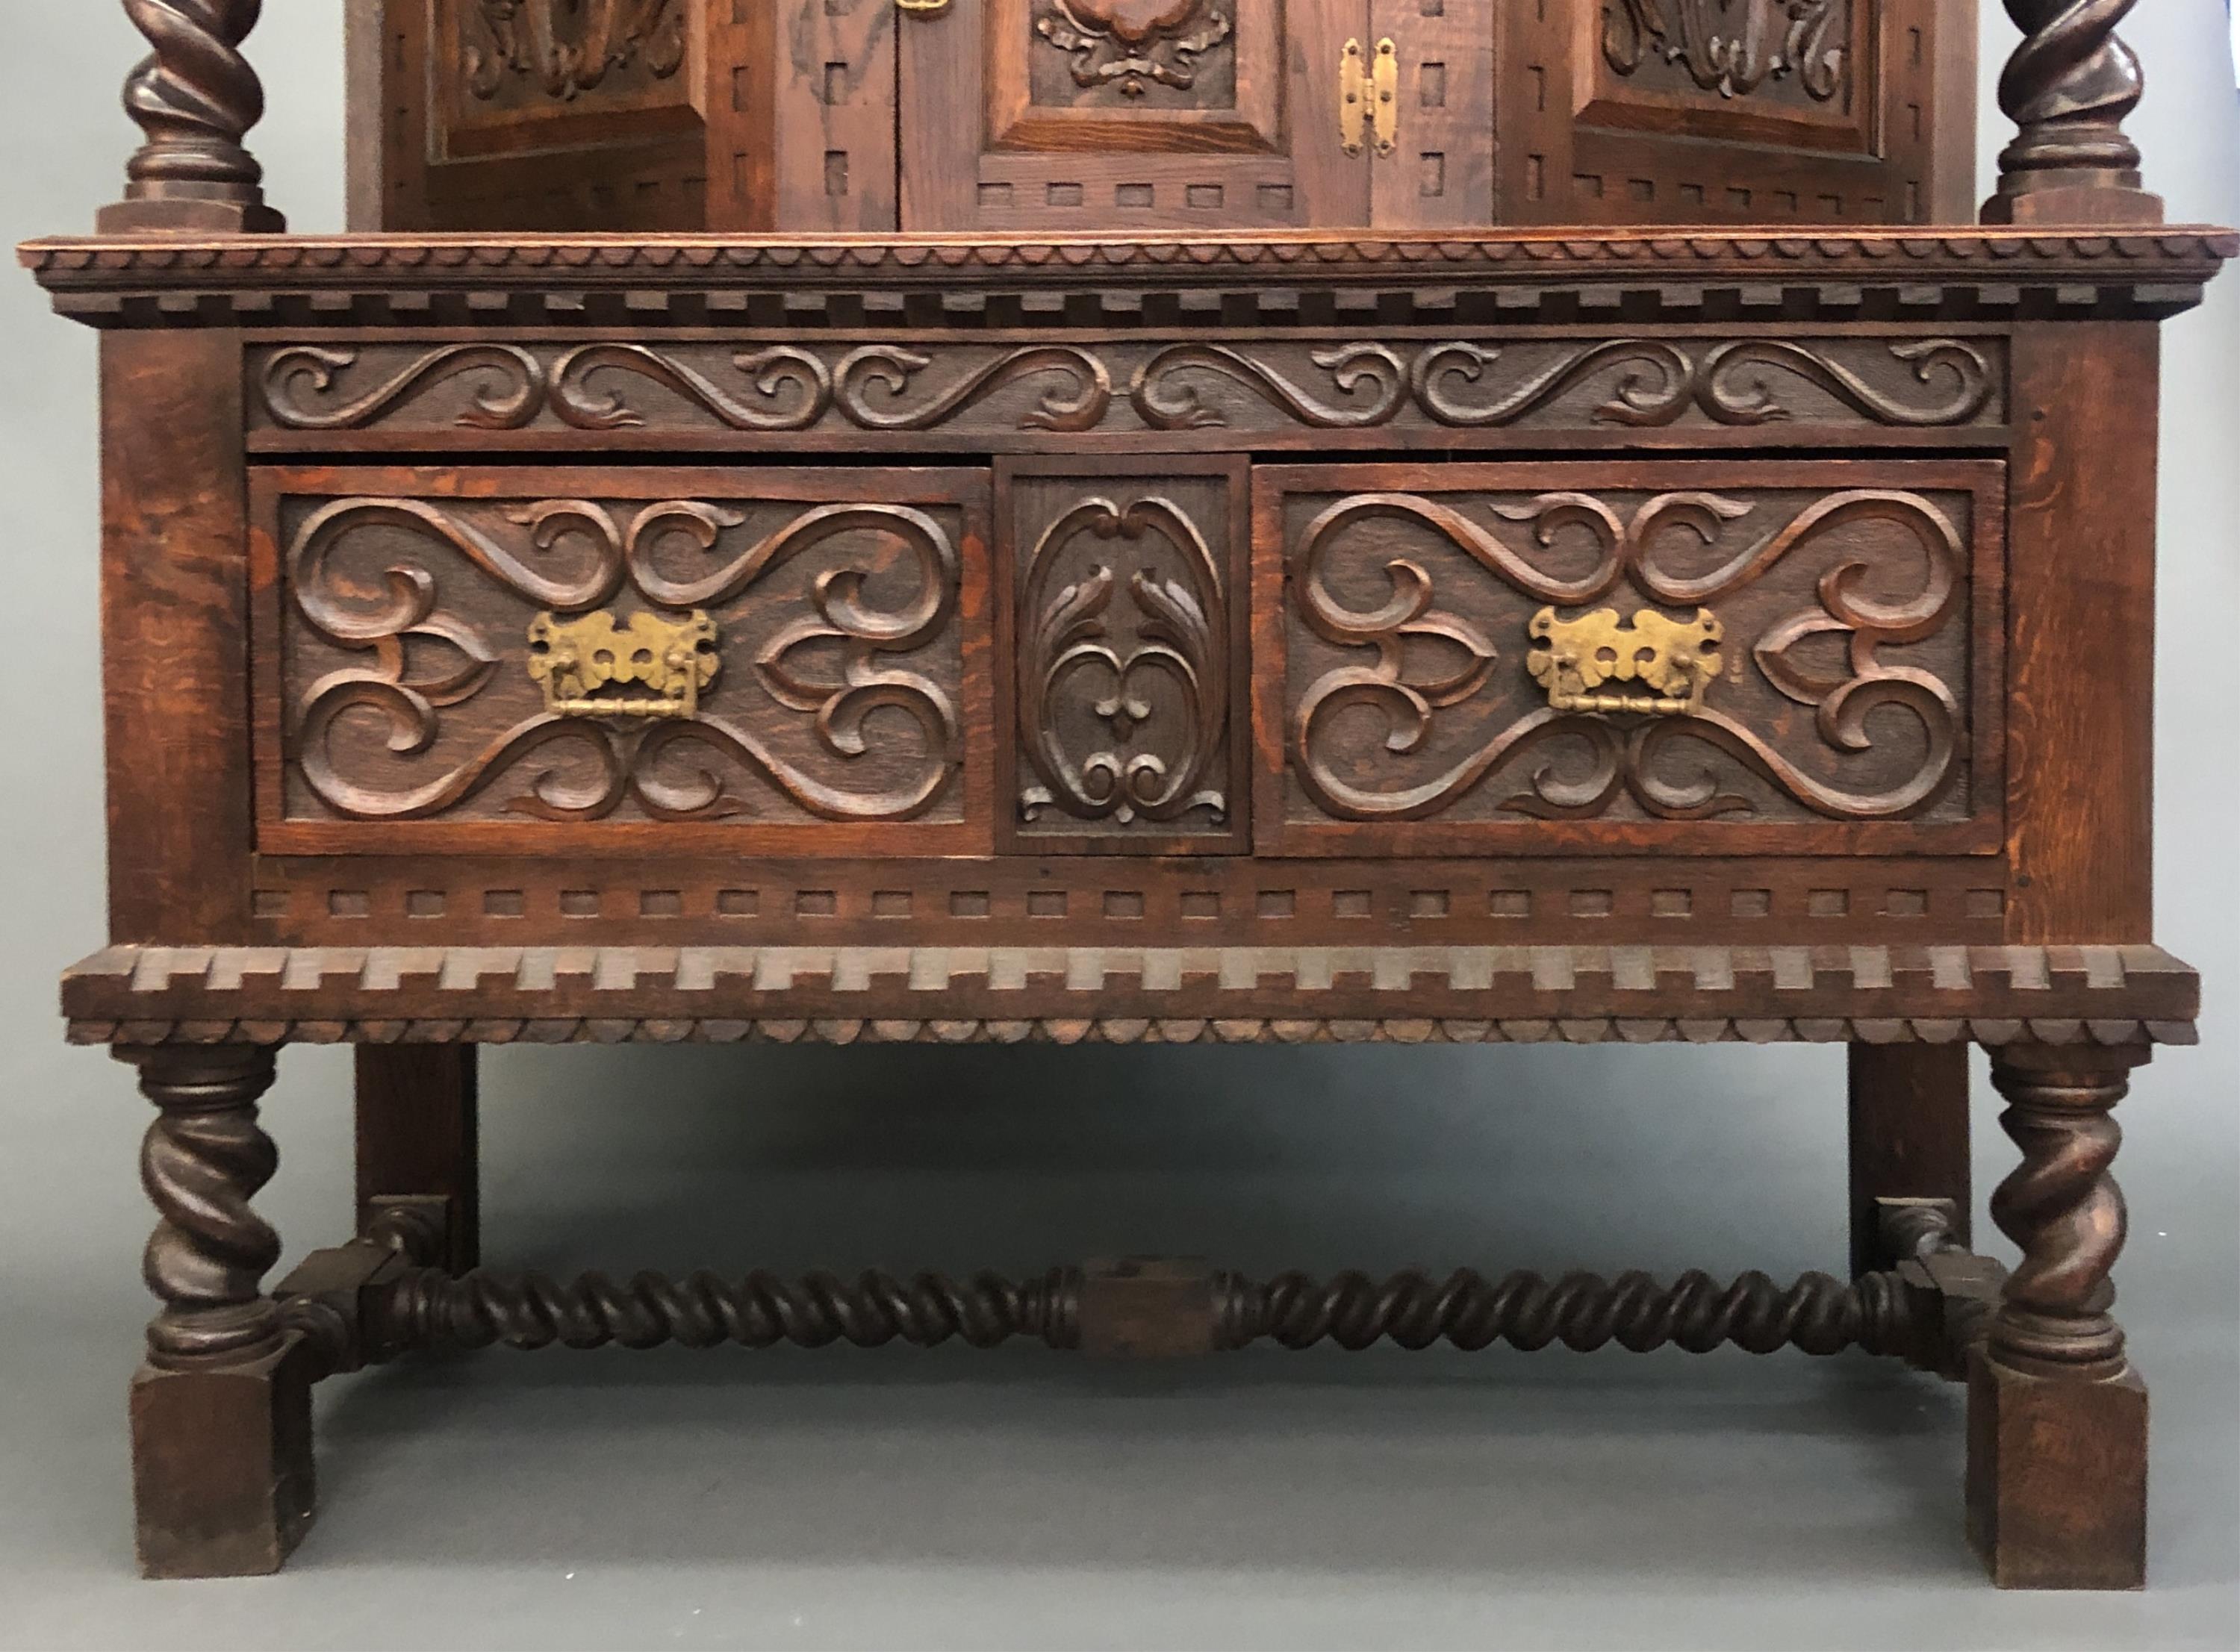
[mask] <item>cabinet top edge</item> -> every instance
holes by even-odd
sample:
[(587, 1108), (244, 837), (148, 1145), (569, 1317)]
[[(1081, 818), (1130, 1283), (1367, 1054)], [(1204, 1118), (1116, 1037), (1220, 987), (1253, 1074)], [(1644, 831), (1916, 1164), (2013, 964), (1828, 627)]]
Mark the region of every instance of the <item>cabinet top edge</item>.
[(17, 256), (64, 314), (99, 325), (286, 324), (302, 307), (339, 323), (424, 322), (430, 303), (463, 304), (495, 324), (583, 316), (587, 309), (614, 308), (632, 323), (727, 318), (758, 295), (803, 308), (854, 303), (870, 314), (936, 311), (940, 323), (1010, 298), (1024, 305), (1029, 323), (1075, 324), (1086, 307), (1139, 312), (1147, 298), (1177, 306), (1180, 320), (1231, 320), (1241, 305), (1278, 325), (1321, 292), (1348, 308), (1402, 292), (1435, 308), (1464, 291), (1486, 293), (1505, 319), (1683, 318), (1725, 307), (1804, 318), (1953, 315), (2158, 318), (2190, 308), (2224, 262), (2240, 254), (2240, 233), (2210, 226), (2159, 227), (2137, 232), (1993, 229), (1705, 232), (1700, 230), (1515, 231), (1344, 238), (1289, 233), (1187, 240), (400, 235), (65, 237), (26, 242)]

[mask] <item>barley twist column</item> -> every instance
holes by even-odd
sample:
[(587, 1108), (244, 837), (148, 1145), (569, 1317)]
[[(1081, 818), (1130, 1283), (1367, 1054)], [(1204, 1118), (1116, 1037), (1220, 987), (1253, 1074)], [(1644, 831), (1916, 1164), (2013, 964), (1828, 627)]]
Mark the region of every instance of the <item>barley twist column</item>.
[(2110, 1111), (2128, 1091), (2130, 1070), (2145, 1059), (2144, 1050), (2019, 1046), (1994, 1052), (1993, 1082), (2010, 1104), (2001, 1122), (2022, 1151), (2022, 1162), (1993, 1195), (1991, 1216), (2023, 1253), (1970, 1369), (1968, 1507), (1970, 1537), (2003, 1587), (2136, 1588), (2144, 1578), (2147, 1396), (2113, 1316), (2112, 1267), (2125, 1242), (2126, 1206), (2110, 1172), (2121, 1135)]
[(279, 1236), (250, 1207), (250, 1200), (276, 1173), (277, 1149), (257, 1122), (257, 1103), (274, 1080), (274, 1058), (268, 1049), (221, 1047), (146, 1054), (140, 1058), (142, 1090), (161, 1110), (143, 1142), (141, 1167), (143, 1187), (162, 1217), (143, 1253), (143, 1277), (163, 1306), (147, 1329), (149, 1360), (169, 1369), (253, 1361), (278, 1350), (282, 1334), (275, 1303), (263, 1293), (263, 1279), (282, 1254)]
[(123, 0), (126, 12), (155, 50), (125, 81), (123, 107), (143, 131), (146, 141), (128, 163), (125, 198), (103, 210), (97, 223), (105, 233), (165, 230), (278, 231), (285, 223), (263, 199), (261, 167), (242, 143), (263, 112), (263, 86), (238, 48), (257, 23), (263, 0)]
[(1997, 1189), (1990, 1204), (1994, 1222), (2024, 1253), (2007, 1283), (1989, 1336), (1991, 1355), (2010, 1369), (2052, 1376), (2111, 1376), (2124, 1367), (2124, 1336), (2110, 1313), (2115, 1296), (2110, 1274), (2127, 1236), (2123, 1196), (2110, 1173), (2122, 1134), (2110, 1110), (2129, 1088), (2123, 1070), (1998, 1069), (1999, 1090), (2010, 1104), (2000, 1122), (2023, 1151), (2023, 1163)]
[(2122, 127), (2143, 95), (2139, 59), (2115, 32), (2137, 0), (2005, 0), (2007, 11), (2025, 36), (2007, 64), (2000, 83), (2000, 105), (2021, 130), (2003, 155), (1997, 191), (1984, 208), (1988, 223), (2159, 223), (2162, 203), (2142, 189), (2139, 151)]
[(142, 1092), (161, 1110), (142, 1148), (142, 1181), (161, 1218), (144, 1251), (143, 1276), (162, 1306), (148, 1329), (146, 1358), (130, 1389), (138, 1557), (149, 1576), (249, 1575), (277, 1569), (310, 1521), (314, 1495), (309, 1396), (313, 1373), (302, 1342), (288, 1334), (263, 1280), (280, 1256), (280, 1239), (249, 1203), (277, 1169), (276, 1147), (257, 1123), (257, 1103), (274, 1079), (273, 1053), (253, 1048), (182, 1046), (121, 1049), (118, 1056), (140, 1068)]

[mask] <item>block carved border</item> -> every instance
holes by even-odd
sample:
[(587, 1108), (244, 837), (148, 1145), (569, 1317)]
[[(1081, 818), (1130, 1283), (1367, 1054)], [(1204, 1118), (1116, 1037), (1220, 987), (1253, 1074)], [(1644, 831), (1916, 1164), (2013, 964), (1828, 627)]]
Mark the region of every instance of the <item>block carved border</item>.
[(1977, 1042), (2115, 1045), (2194, 1042), (2199, 978), (2158, 947), (1674, 947), (1118, 948), (281, 949), (117, 947), (90, 957), (64, 976), (63, 999), (73, 1041), (86, 1043), (814, 1042)]

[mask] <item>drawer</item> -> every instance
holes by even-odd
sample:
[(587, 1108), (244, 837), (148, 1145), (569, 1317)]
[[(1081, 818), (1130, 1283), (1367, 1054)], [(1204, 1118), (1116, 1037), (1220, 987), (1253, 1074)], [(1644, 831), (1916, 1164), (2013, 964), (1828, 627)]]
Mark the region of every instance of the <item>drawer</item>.
[(258, 847), (273, 853), (483, 852), (708, 848), (767, 854), (986, 853), (993, 836), (987, 471), (970, 469), (265, 468), (252, 473)]
[(1255, 477), (1256, 847), (1264, 855), (1396, 856), (1575, 852), (1994, 854), (2003, 841), (2001, 722), (2003, 466), (1995, 463), (1893, 460), (1824, 463), (1696, 461), (1468, 465), (1343, 465), (1263, 468)]

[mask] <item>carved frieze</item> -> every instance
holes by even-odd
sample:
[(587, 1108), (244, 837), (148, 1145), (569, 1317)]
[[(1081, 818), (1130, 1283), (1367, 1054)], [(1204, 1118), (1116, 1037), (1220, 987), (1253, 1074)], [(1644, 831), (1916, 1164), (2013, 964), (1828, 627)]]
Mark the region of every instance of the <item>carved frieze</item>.
[(1823, 104), (1836, 100), (1842, 92), (1848, 64), (1850, 0), (1605, 0), (1602, 40), (1603, 58), (1617, 75), (1632, 77), (1651, 63), (1669, 65), (1698, 90), (1728, 99), (1748, 97), (1767, 87), (1792, 83), (1806, 97)]
[(1990, 802), (1972, 795), (1969, 763), (1982, 606), (1997, 602), (1996, 580), (1979, 587), (1980, 534), (1996, 532), (1978, 490), (1910, 485), (1809, 487), (1762, 479), (1726, 486), (1677, 480), (1669, 490), (1511, 490), (1502, 487), (1303, 494), (1286, 500), (1288, 678), (1283, 705), (1291, 820), (1356, 823), (1549, 821), (1621, 823), (1964, 823)]
[(952, 503), (722, 497), (421, 496), (383, 491), (284, 501), (280, 556), (284, 818), (310, 821), (735, 821), (757, 823), (958, 820), (964, 723), (960, 605), (962, 512)]
[(946, 431), (993, 436), (1214, 430), (1300, 435), (1377, 430), (1815, 426), (1922, 430), (1996, 425), (2006, 418), (2005, 342), (1991, 337), (1838, 338), (1768, 336), (1393, 340), (972, 343), (883, 342), (846, 345), (696, 342), (271, 347), (257, 356), (250, 389), (259, 423), (277, 431), (647, 430), (691, 440), (697, 432)]

